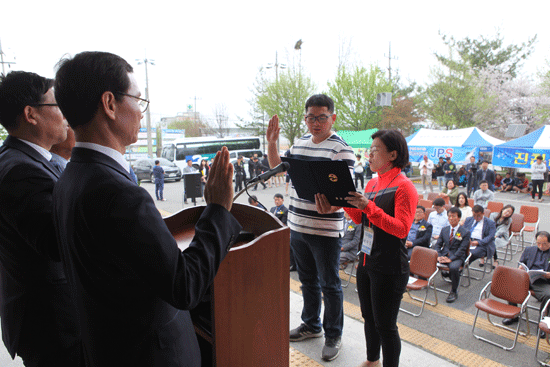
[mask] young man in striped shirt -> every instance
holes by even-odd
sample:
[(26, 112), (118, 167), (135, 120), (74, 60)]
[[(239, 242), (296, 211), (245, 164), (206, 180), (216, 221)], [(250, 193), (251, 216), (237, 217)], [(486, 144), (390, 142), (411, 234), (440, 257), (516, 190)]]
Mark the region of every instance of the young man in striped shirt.
[[(322, 215), (317, 212), (315, 203), (299, 198), (292, 187), (288, 217), (288, 225), (291, 230), (290, 245), (295, 257), (298, 274), (301, 282), (304, 302), (301, 325), (290, 331), (290, 341), (297, 341), (322, 336), (325, 331), (325, 344), (322, 353), (323, 360), (333, 360), (338, 356), (341, 345), (341, 338), (343, 326), (343, 295), (339, 274), (339, 262), (344, 215), (342, 210), (329, 214)], [(352, 174), (355, 160), (354, 153), (344, 140), (332, 131), (336, 116), (332, 99), (325, 95), (320, 94), (309, 97), (305, 106), (305, 120), (309, 133), (297, 140), (285, 155), (292, 158), (307, 160), (345, 160)], [(266, 136), (268, 143), (268, 158), (271, 169), (281, 163), (277, 147), (277, 140), (280, 132), (278, 115), (271, 117)], [(321, 303), (321, 291), (324, 296), (325, 310), (322, 324), (320, 319)]]

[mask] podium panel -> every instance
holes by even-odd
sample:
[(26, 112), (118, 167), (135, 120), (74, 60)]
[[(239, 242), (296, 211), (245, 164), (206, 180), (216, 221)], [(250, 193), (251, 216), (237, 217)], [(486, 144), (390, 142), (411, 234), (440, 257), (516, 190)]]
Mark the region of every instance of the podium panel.
[[(255, 239), (246, 243), (242, 242), (235, 244), (222, 263), (211, 287), (209, 299), (191, 311), (203, 357), (203, 366), (229, 367), (260, 366), (286, 367), (289, 363), (289, 274), (289, 249), (290, 229), (269, 213), (255, 207), (239, 204), (234, 204), (231, 212), (242, 226), (244, 231), (254, 233)], [(185, 209), (172, 216), (165, 218), (166, 223), (182, 250), (186, 248), (194, 236), (194, 226), (205, 206), (198, 206)]]

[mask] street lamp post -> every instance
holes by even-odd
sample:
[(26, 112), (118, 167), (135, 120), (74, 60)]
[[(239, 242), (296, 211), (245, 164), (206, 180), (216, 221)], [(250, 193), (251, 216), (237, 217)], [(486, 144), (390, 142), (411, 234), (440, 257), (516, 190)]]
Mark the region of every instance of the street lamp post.
[[(148, 108), (146, 112), (146, 120), (147, 136), (148, 156), (151, 157), (153, 156), (152, 149), (151, 123), (150, 108)], [(145, 66), (146, 85), (145, 90), (145, 99), (149, 100), (148, 73), (148, 64), (155, 65), (154, 60), (149, 59), (145, 58), (146, 59), (136, 59), (138, 65), (144, 64)], [(160, 147), (157, 147), (157, 151), (158, 149)]]

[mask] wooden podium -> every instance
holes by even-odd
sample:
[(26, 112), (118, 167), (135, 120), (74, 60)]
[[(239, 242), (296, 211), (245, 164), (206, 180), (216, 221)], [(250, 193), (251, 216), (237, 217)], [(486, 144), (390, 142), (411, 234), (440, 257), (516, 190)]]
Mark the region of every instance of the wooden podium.
[[(209, 298), (191, 311), (203, 358), (202, 366), (229, 367), (261, 366), (288, 367), (289, 363), (289, 251), (290, 229), (269, 213), (255, 207), (234, 203), (231, 212), (241, 225), (244, 231), (254, 233), (254, 239), (249, 242), (240, 242), (234, 245), (221, 264), (210, 290)], [(194, 235), (194, 226), (205, 207), (198, 206), (185, 209), (164, 219), (182, 251), (188, 246)]]

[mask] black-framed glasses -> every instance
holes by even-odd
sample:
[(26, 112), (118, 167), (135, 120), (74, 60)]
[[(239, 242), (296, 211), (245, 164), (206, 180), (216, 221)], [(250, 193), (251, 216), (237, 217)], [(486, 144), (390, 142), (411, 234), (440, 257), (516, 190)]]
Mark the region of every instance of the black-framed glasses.
[(305, 116), (305, 120), (306, 122), (312, 124), (316, 122), (314, 121), (319, 121), (319, 123), (323, 124), (327, 122), (333, 116), (331, 115), (326, 115), (322, 114), (324, 115), (314, 116), (310, 116), (312, 115)]
[(146, 112), (146, 111), (148, 108), (150, 101), (146, 99), (141, 98), (130, 94), (119, 92), (114, 93), (116, 94), (131, 97), (136, 99), (139, 101), (138, 103), (140, 107), (142, 113)]
[(33, 104), (29, 106), (36, 107), (47, 106), (58, 107), (58, 104), (52, 103), (40, 103), (36, 104)]

